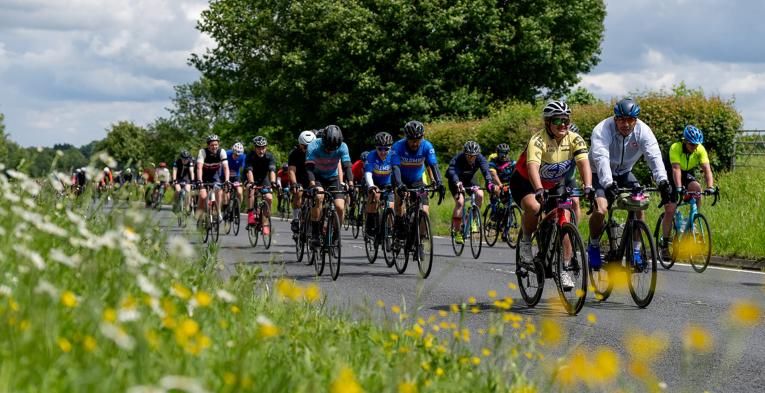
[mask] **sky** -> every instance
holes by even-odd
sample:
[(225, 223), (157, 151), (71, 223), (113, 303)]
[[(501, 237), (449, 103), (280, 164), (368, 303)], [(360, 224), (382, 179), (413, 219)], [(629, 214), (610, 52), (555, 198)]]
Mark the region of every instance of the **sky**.
[[(200, 74), (186, 63), (191, 53), (201, 53), (214, 42), (194, 29), (196, 21), (208, 2), (201, 0), (0, 0), (0, 112), (5, 115), (6, 130), (12, 140), (24, 146), (51, 146), (56, 143), (85, 144), (104, 137), (109, 126), (123, 119), (145, 125), (166, 114), (174, 95), (173, 86), (194, 81)], [(669, 88), (683, 80), (689, 88), (702, 88), (705, 93), (735, 99), (735, 107), (744, 115), (744, 129), (765, 128), (765, 68), (765, 25), (759, 19), (765, 12), (765, 2), (709, 0), (608, 0), (605, 35), (599, 64), (588, 74), (582, 75), (580, 84), (605, 100), (639, 90)]]

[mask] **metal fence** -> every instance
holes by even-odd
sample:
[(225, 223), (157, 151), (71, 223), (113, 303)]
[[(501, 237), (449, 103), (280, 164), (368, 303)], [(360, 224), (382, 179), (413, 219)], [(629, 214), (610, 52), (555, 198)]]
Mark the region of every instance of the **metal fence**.
[(733, 168), (740, 167), (765, 167), (765, 130), (738, 130), (734, 142), (734, 153)]

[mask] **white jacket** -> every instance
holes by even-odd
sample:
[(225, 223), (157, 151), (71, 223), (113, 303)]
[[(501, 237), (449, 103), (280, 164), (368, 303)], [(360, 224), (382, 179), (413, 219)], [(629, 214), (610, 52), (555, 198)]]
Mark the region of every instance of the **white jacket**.
[(650, 127), (638, 119), (633, 132), (625, 138), (619, 133), (613, 116), (600, 122), (593, 130), (591, 138), (591, 147), (589, 158), (592, 169), (597, 175), (601, 186), (605, 188), (613, 182), (613, 176), (618, 176), (630, 172), (637, 161), (644, 155), (651, 170), (654, 180), (657, 184), (664, 180), (669, 180), (663, 163), (659, 145)]

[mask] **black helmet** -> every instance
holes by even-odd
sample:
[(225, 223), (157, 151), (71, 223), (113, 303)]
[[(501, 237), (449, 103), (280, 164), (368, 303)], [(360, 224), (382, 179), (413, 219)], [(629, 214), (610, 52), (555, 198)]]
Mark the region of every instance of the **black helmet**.
[(360, 157), (361, 161), (366, 161), (369, 153), (369, 151), (365, 151), (361, 153)]
[(480, 146), (477, 142), (473, 141), (467, 141), (464, 145), (464, 146), (463, 150), (465, 154), (470, 155), (476, 155), (480, 153)]
[(331, 150), (335, 150), (339, 148), (343, 142), (343, 136), (340, 127), (333, 125), (329, 125), (324, 129), (323, 144), (326, 149)]
[(614, 113), (616, 117), (626, 117), (637, 118), (639, 115), (641, 110), (639, 104), (630, 98), (624, 98), (616, 103), (614, 107)]
[(218, 141), (219, 142), (220, 140), (218, 136), (219, 135), (213, 134), (209, 134), (206, 140), (207, 144), (208, 144), (214, 141)]
[(313, 130), (314, 133), (316, 138), (323, 138), (325, 134), (325, 128), (323, 128), (319, 129)]
[(375, 144), (378, 146), (391, 146), (393, 143), (393, 139), (392, 135), (386, 132), (380, 132), (375, 135)]
[(405, 124), (404, 129), (405, 134), (407, 139), (421, 139), (424, 135), (424, 126), (420, 121), (412, 120)]
[(502, 144), (497, 145), (496, 149), (498, 153), (503, 154), (508, 154), (510, 149), (509, 145), (505, 143), (500, 143)]
[(191, 159), (191, 154), (186, 150), (182, 150), (180, 154), (181, 159), (182, 159), (186, 160)]
[(252, 139), (252, 143), (257, 147), (260, 147), (267, 146), (267, 141), (265, 137), (261, 136), (257, 136)]

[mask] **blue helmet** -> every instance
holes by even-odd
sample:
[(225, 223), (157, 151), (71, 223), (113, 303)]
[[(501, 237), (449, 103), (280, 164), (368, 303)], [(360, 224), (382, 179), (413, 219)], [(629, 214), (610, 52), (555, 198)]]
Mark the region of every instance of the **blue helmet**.
[(690, 143), (695, 144), (702, 144), (704, 141), (704, 137), (702, 131), (692, 125), (687, 125), (683, 132), (683, 138)]
[(637, 118), (640, 113), (640, 108), (639, 104), (630, 98), (626, 98), (617, 102), (614, 107), (614, 113), (616, 117), (626, 117)]

